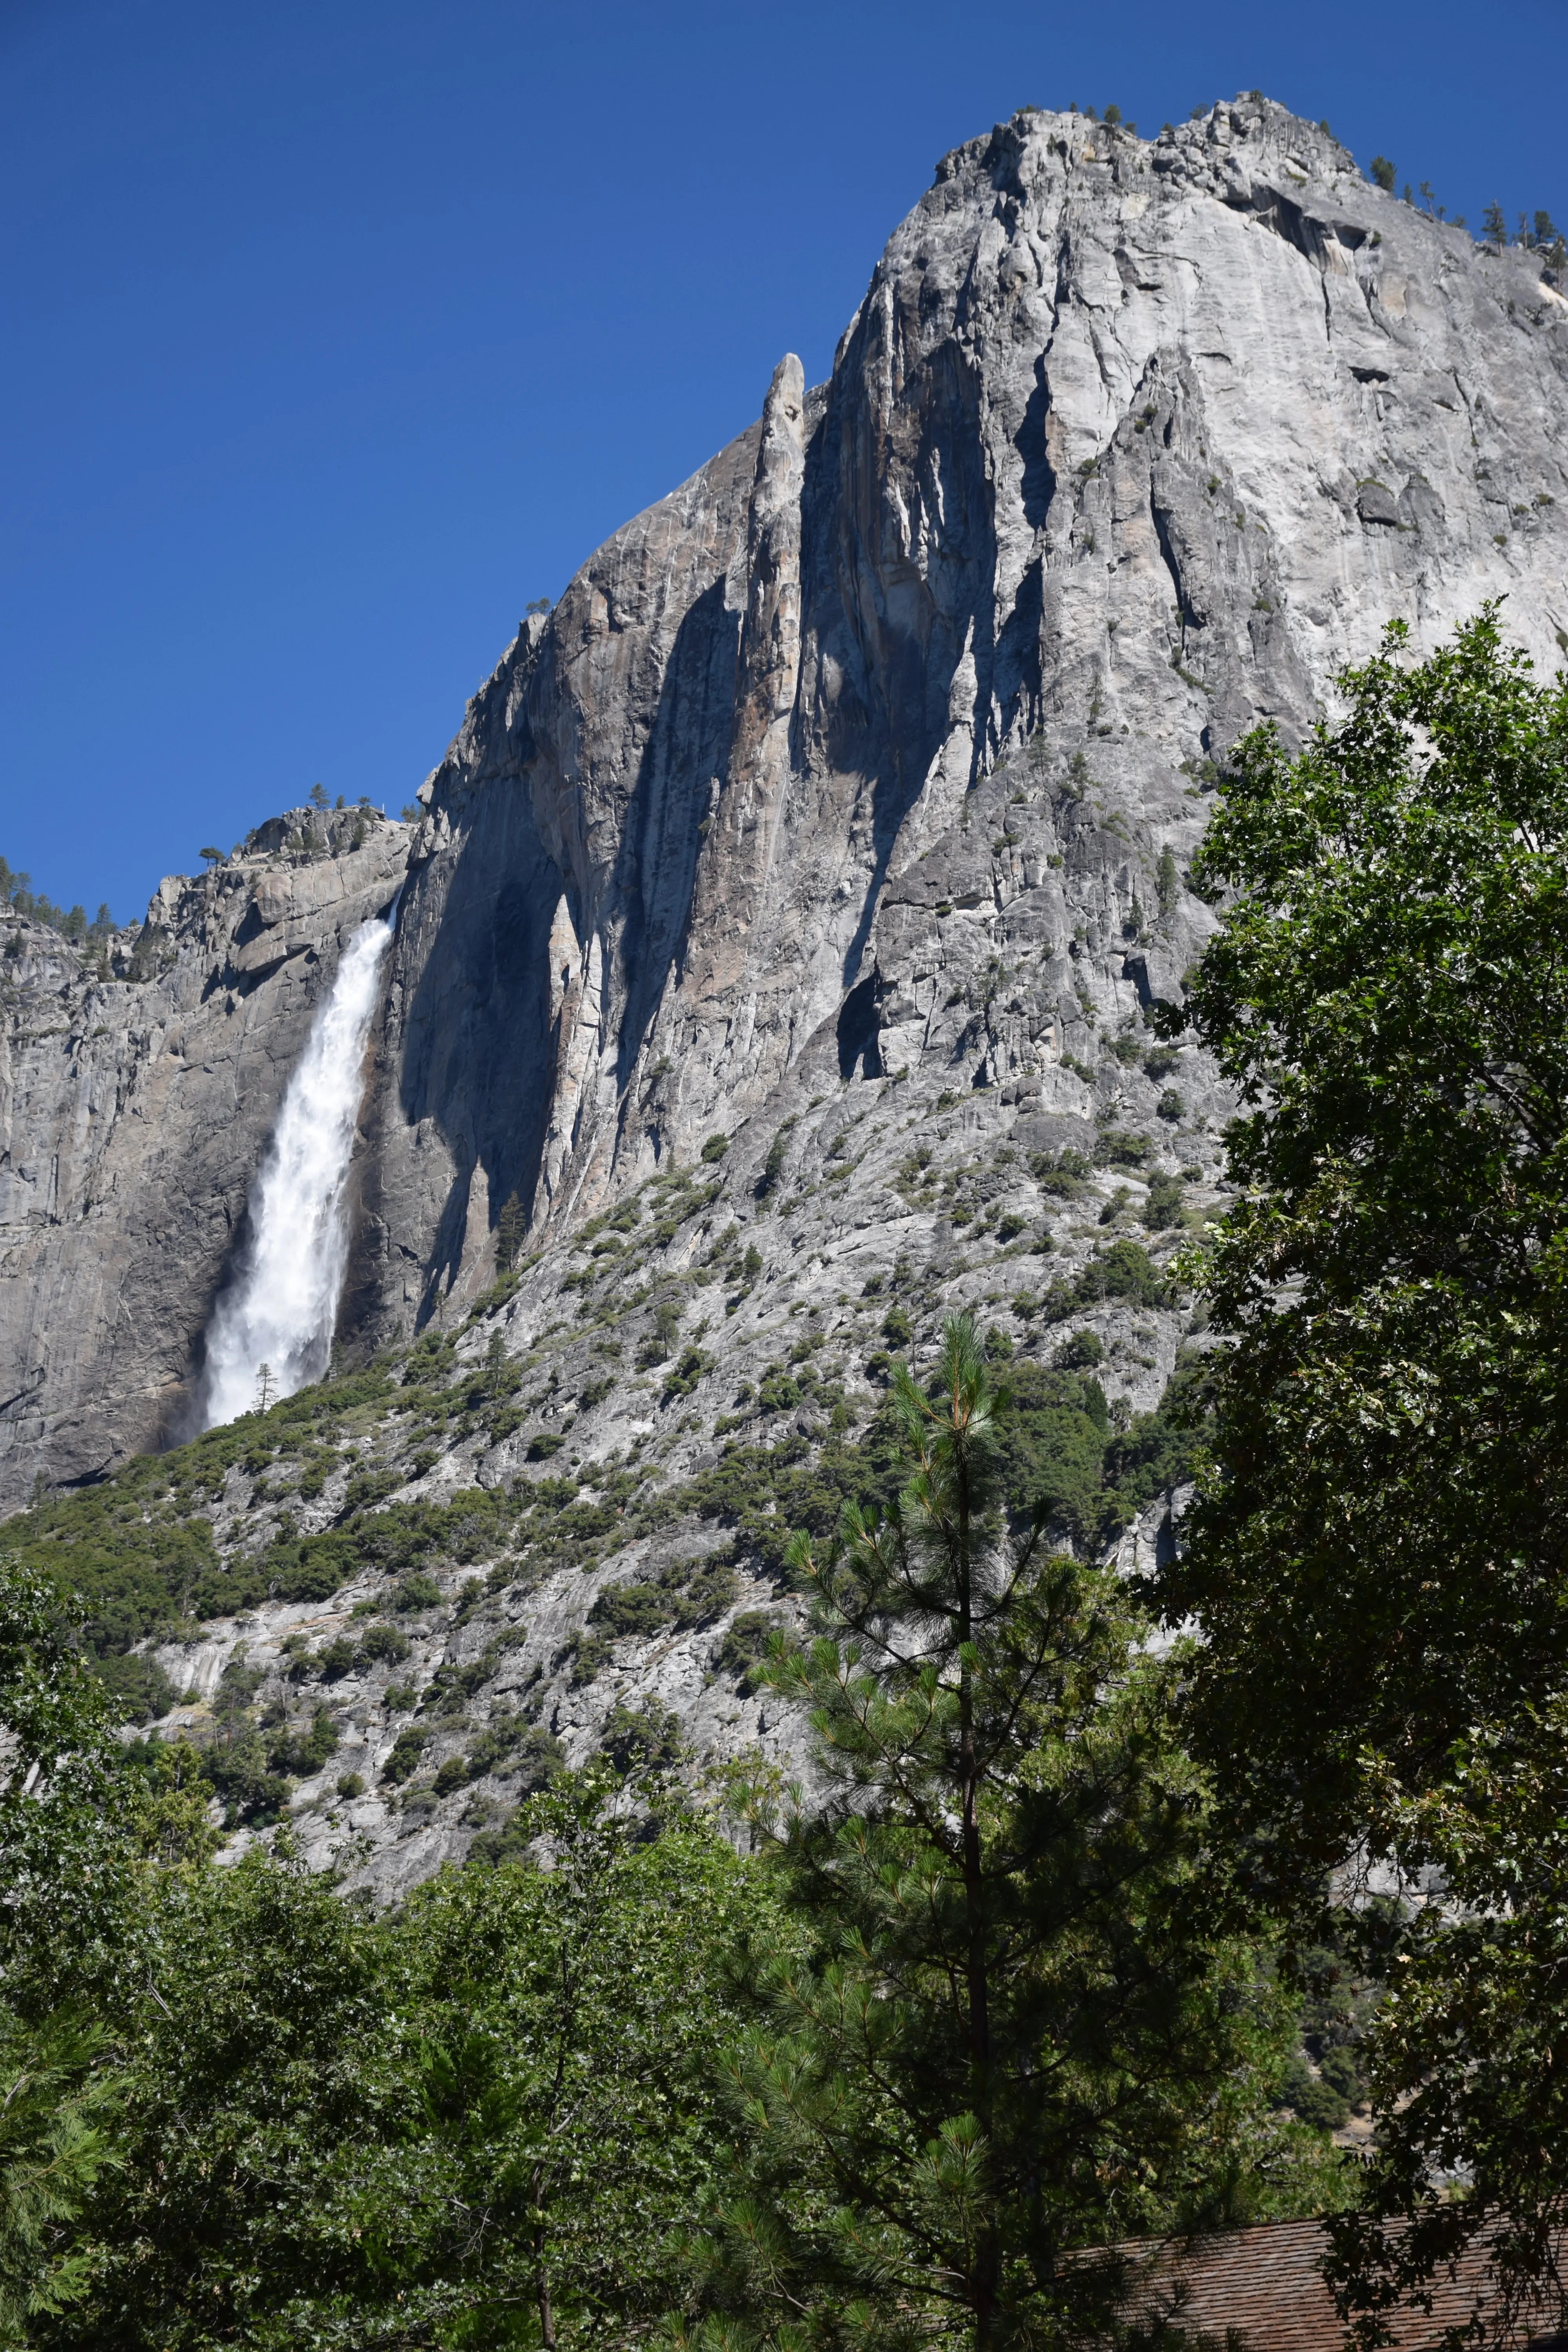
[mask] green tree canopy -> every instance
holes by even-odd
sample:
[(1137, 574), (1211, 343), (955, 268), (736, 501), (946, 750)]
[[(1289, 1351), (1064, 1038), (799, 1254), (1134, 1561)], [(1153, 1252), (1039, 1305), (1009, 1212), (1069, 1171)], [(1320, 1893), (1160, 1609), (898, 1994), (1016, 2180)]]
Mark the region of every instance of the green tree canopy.
[(1193, 982), (1186, 1014), (1242, 1097), (1226, 1141), (1239, 1199), (1196, 1264), (1230, 1349), (1215, 1360), (1220, 1475), (1203, 1498), (1160, 1596), (1172, 1614), (1202, 1613), (1207, 1641), (1195, 1670), (1206, 1748), (1297, 1864), (1336, 1862), (1378, 1790), (1418, 1790), (1443, 1778), (1457, 1737), (1554, 1692), (1565, 1662), (1561, 1559), (1568, 1480), (1568, 1387), (1563, 1376), (1568, 1257), (1568, 707), (1562, 685), (1540, 688), (1489, 611), (1427, 662), (1405, 667), (1399, 624), (1376, 658), (1342, 678), (1348, 715), (1292, 761), (1271, 730), (1244, 741), (1196, 865), (1199, 880), (1230, 903)]
[(1170, 1667), (1142, 1648), (1147, 1629), (1113, 1576), (1047, 1550), (1037, 1532), (1013, 1543), (995, 1512), (997, 1433), (1006, 1409), (969, 1318), (951, 1319), (930, 1396), (899, 1366), (893, 1390), (910, 1479), (880, 1522), (851, 1505), (837, 1546), (821, 1558), (802, 1539), (792, 1556), (812, 1595), (819, 1636), (804, 1650), (776, 1643), (766, 1673), (812, 1711), (817, 1780), (811, 1804), (784, 1823), (776, 1849), (797, 1939), (753, 1954), (754, 2024), (731, 2064), (736, 2170), (707, 2248), (706, 2307), (766, 2340), (923, 2341), (932, 2331), (978, 2344), (1059, 2342), (1108, 2317), (1119, 2284), (1115, 2264), (1083, 2253), (1131, 2234), (1289, 2210), (1297, 2158), (1289, 2135), (1262, 2118), (1282, 2020), (1247, 1950), (1204, 1926), (1205, 1809), (1198, 1778), (1173, 1741), (1163, 1703)]
[[(524, 1808), (512, 1862), (493, 1870), (445, 1871), (379, 1918), (282, 1843), (225, 1867), (160, 1868), (146, 1878), (118, 2022), (125, 2114), (114, 2147), (82, 2147), (104, 2175), (51, 2273), (63, 2307), (47, 2342), (158, 2352), (218, 2346), (574, 2345), (652, 2329), (681, 2289), (681, 2233), (713, 2173), (720, 2126), (711, 2059), (735, 2024), (727, 1961), (743, 1919), (760, 1927), (770, 1903), (759, 1876), (701, 1821), (664, 1805), (646, 1776), (595, 1767)], [(90, 2116), (52, 2095), (48, 2114), (79, 2143)], [(0, 2231), (0, 2316), (9, 2247)], [(10, 2145), (0, 2128), (0, 2190)]]
[(74, 1645), (71, 1616), (52, 1584), (0, 1557), (0, 2343), (23, 2343), (36, 2323), (74, 2303), (85, 2290), (88, 2265), (76, 2226), (97, 2181), (115, 2159), (113, 2124), (123, 2091), (108, 2033), (88, 2007), (111, 1991), (122, 1974), (123, 1928), (133, 1874), (129, 1782), (111, 1736), (106, 1698)]
[(50, 1580), (0, 1555), (0, 1998), (33, 2016), (89, 1991), (116, 1968), (132, 1870), (129, 1816), (132, 1788), (112, 1734), (110, 1709), (102, 1686), (77, 1645), (81, 1612)]
[[(1226, 913), (1193, 980), (1186, 1014), (1242, 1097), (1227, 1142), (1239, 1199), (1194, 1264), (1228, 1347), (1214, 1358), (1215, 1465), (1158, 1595), (1170, 1619), (1201, 1621), (1189, 1720), (1266, 1886), (1287, 1911), (1352, 1855), (1391, 1860), (1409, 1882), (1436, 1868), (1457, 1901), (1426, 1907), (1402, 1937), (1365, 2059), (1384, 2117), (1373, 2203), (1420, 2223), (1397, 2242), (1368, 2224), (1344, 2255), (1358, 2293), (1396, 2292), (1468, 2232), (1507, 2214), (1517, 2270), (1542, 2254), (1545, 2215), (1568, 2187), (1568, 2103), (1553, 2057), (1568, 2031), (1563, 1739), (1568, 1688), (1568, 689), (1539, 684), (1489, 607), (1429, 659), (1408, 664), (1404, 626), (1393, 625), (1377, 656), (1340, 679), (1346, 711), (1293, 758), (1270, 729), (1241, 743), (1195, 870)], [(1435, 2205), (1431, 2182), (1465, 2174), (1471, 2194)]]

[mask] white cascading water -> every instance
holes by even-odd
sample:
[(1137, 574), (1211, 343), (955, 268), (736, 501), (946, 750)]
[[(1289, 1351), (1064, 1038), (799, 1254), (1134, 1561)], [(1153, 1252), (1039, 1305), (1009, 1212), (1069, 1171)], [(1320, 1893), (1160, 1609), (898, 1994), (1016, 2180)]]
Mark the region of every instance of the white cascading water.
[(291, 1394), (326, 1371), (347, 1258), (346, 1187), (361, 1098), (365, 1045), (377, 999), (380, 971), (396, 923), (396, 900), (384, 915), (364, 924), (351, 940), (286, 1092), (268, 1153), (249, 1196), (251, 1239), (237, 1280), (217, 1302), (209, 1326), (200, 1426), (206, 1429), (227, 1423), (258, 1405), (263, 1366), (268, 1368), (268, 1401)]

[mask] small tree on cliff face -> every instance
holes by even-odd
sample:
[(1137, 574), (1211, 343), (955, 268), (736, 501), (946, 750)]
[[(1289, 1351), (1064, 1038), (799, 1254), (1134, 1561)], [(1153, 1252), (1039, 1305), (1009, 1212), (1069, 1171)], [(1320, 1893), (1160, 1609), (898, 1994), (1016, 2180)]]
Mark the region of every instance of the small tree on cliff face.
[(507, 1198), (500, 1211), (497, 1224), (496, 1262), (500, 1272), (509, 1272), (513, 1267), (526, 1233), (526, 1216), (515, 1189)]
[(1202, 1837), (1201, 1792), (1165, 1728), (1163, 1664), (1139, 1652), (1142, 1628), (1115, 1577), (1046, 1553), (1037, 1533), (1013, 1543), (992, 1510), (992, 1424), (1005, 1406), (968, 1318), (950, 1320), (930, 1396), (899, 1366), (893, 1394), (911, 1478), (881, 1525), (851, 1507), (830, 1558), (798, 1539), (792, 1560), (811, 1591), (821, 1637), (804, 1651), (775, 1643), (766, 1678), (808, 1706), (825, 1790), (784, 1827), (776, 1847), (796, 1931), (792, 1949), (755, 1955), (757, 2021), (729, 2069), (740, 2128), (731, 2198), (705, 2248), (709, 2305), (767, 2341), (806, 2336), (1048, 2345), (1107, 2315), (1117, 2284), (1114, 2264), (1071, 2259), (1071, 2251), (1173, 2223), (1253, 2215), (1282, 2195), (1262, 2189), (1249, 2086), (1273, 2033), (1247, 1955), (1204, 1935), (1194, 1898)]

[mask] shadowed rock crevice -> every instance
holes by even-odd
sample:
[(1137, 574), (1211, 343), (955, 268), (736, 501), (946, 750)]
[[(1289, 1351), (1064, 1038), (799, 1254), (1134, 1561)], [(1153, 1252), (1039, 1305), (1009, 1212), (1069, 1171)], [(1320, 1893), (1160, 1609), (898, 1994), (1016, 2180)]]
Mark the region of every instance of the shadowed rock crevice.
[(867, 977), (848, 993), (836, 1024), (839, 1077), (847, 1082), (854, 1077), (874, 1078), (883, 1075), (878, 1043), (879, 1024), (875, 977)]
[[(352, 1332), (376, 1286), (364, 1257), (373, 1236), (396, 1234), (408, 1219), (409, 1202), (386, 1179), (400, 1172), (399, 1155), (385, 1150), (386, 1134), (424, 1138), (445, 1178), (434, 1229), (422, 1252), (416, 1313), (422, 1321), (460, 1275), (476, 1209), (476, 1174), (483, 1174), (484, 1230), (513, 1192), (526, 1203), (538, 1188), (559, 1040), (552, 1007), (551, 937), (567, 881), (540, 835), (528, 791), (510, 778), (484, 791), (469, 811), (459, 854), (449, 857), (432, 953), (400, 948), (396, 990), (382, 1049), (384, 1076), (362, 1197), (368, 1233), (353, 1270), (344, 1327)], [(416, 878), (407, 929), (424, 931), (426, 887)]]
[(616, 979), (622, 1009), (615, 1055), (617, 1093), (630, 1085), (666, 980), (686, 961), (699, 858), (721, 802), (726, 783), (740, 615), (725, 605), (725, 582), (719, 578), (696, 599), (677, 634), (627, 809), (622, 845), (606, 894), (606, 909), (616, 926)]

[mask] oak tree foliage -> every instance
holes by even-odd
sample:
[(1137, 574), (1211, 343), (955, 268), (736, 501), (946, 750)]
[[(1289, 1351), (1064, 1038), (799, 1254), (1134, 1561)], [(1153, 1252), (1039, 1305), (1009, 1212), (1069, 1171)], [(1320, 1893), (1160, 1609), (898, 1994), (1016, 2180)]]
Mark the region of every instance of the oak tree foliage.
[(1340, 678), (1344, 711), (1294, 755), (1269, 728), (1240, 743), (1194, 873), (1225, 917), (1192, 978), (1184, 1014), (1241, 1097), (1226, 1141), (1237, 1202), (1189, 1266), (1227, 1344), (1213, 1356), (1214, 1465), (1157, 1594), (1171, 1621), (1199, 1620), (1186, 1721), (1262, 1892), (1289, 1914), (1350, 1858), (1384, 1862), (1412, 1888), (1438, 1888), (1379, 1960), (1389, 1984), (1362, 2058), (1381, 2117), (1368, 2215), (1340, 2227), (1342, 2281), (1373, 2331), (1381, 2301), (1405, 2294), (1479, 2230), (1503, 2229), (1496, 2260), (1511, 2294), (1548, 2264), (1552, 2212), (1568, 2189), (1568, 2100), (1557, 2055), (1568, 2039), (1568, 686), (1539, 681), (1490, 606), (1422, 661), (1394, 623), (1374, 657)]

